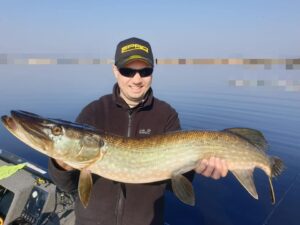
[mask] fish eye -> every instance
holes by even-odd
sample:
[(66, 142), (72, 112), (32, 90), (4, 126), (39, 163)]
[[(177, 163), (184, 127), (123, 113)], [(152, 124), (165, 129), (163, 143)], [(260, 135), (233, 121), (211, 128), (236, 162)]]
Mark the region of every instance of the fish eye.
[(60, 135), (62, 132), (62, 128), (58, 126), (56, 126), (52, 128), (52, 134), (56, 136)]

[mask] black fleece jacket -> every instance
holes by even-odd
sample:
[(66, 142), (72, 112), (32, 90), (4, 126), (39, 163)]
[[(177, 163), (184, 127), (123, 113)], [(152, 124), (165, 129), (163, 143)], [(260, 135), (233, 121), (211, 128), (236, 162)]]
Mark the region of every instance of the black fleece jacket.
[[(147, 184), (125, 184), (106, 179), (97, 175), (93, 175), (93, 180), (94, 184), (88, 206), (85, 210), (78, 198), (75, 205), (76, 223), (78, 225), (163, 225), (164, 203), (164, 193), (167, 183), (166, 181)], [(154, 97), (151, 88), (142, 102), (136, 108), (130, 108), (126, 103), (119, 95), (119, 88), (116, 83), (113, 90), (113, 94), (107, 95), (102, 97), (98, 100), (92, 102), (85, 107), (79, 115), (76, 122), (88, 124), (106, 132), (122, 136), (141, 137), (173, 131), (181, 129), (177, 113), (170, 105)], [(49, 174), (60, 189), (67, 191), (77, 190), (79, 170), (64, 171), (51, 159), (49, 162)]]

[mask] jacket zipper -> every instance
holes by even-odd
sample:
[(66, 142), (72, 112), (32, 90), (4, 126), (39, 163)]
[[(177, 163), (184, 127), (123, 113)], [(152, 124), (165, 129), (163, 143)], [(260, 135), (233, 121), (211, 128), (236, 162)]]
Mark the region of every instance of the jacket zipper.
[(134, 111), (130, 110), (128, 112), (128, 124), (127, 137), (131, 137), (132, 122), (132, 112)]
[[(120, 188), (118, 201), (117, 202), (117, 213), (116, 211), (117, 216), (116, 221), (116, 225), (121, 225), (122, 223), (122, 218), (124, 203), (124, 196), (123, 191), (121, 185), (123, 184), (120, 184)], [(129, 137), (131, 136), (132, 124), (132, 110), (128, 110), (128, 122), (127, 137)]]

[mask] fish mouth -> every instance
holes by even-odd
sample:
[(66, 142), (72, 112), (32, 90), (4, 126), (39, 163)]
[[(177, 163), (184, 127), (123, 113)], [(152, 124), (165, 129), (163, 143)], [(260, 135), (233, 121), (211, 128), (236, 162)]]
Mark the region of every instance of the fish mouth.
[(17, 129), (17, 125), (13, 118), (6, 115), (5, 115), (1, 117), (1, 120), (4, 125), (7, 129), (11, 131), (15, 131)]
[(31, 136), (33, 136), (44, 141), (48, 141), (50, 140), (48, 136), (44, 131), (45, 125), (45, 119), (41, 117), (40, 116), (29, 112), (18, 110), (12, 110), (11, 112), (11, 116), (9, 116), (5, 115), (1, 117), (2, 122), (7, 129), (14, 134), (18, 132), (18, 130), (20, 127)]

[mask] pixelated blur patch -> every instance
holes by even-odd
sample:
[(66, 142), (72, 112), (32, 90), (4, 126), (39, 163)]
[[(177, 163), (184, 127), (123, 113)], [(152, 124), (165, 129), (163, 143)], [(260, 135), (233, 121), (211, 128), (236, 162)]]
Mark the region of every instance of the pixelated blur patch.
[(0, 64), (8, 64), (7, 55), (5, 54), (0, 54)]
[(300, 92), (300, 80), (258, 80), (254, 79), (250, 80), (241, 80), (237, 79), (235, 80), (229, 80), (228, 82), (229, 86), (238, 88), (245, 87), (255, 87), (259, 88), (266, 87), (276, 87), (281, 89), (285, 91), (298, 92)]
[[(268, 70), (272, 69), (274, 65), (281, 66), (287, 70), (300, 69), (300, 58), (287, 59), (279, 58), (166, 58), (168, 59), (160, 58), (155, 59), (156, 64), (161, 65), (243, 65), (247, 68), (262, 68)], [(110, 64), (114, 63), (114, 59), (105, 58), (85, 57), (73, 56), (68, 56), (68, 54), (59, 54), (64, 55), (63, 57), (59, 56), (55, 56), (55, 54), (34, 54), (36, 55), (28, 54), (10, 54), (0, 53), (0, 65), (10, 64), (13, 65), (77, 65)]]
[(299, 69), (300, 67), (300, 59), (297, 58), (293, 59), (267, 58), (265, 59), (259, 58), (208, 58), (175, 58), (171, 59), (156, 59), (156, 63), (158, 64), (165, 65), (171, 64), (176, 65), (211, 65), (240, 65), (251, 66), (257, 68), (257, 66), (260, 66), (265, 69), (268, 70), (272, 69), (272, 66), (278, 65), (282, 65), (288, 70), (295, 69)]

